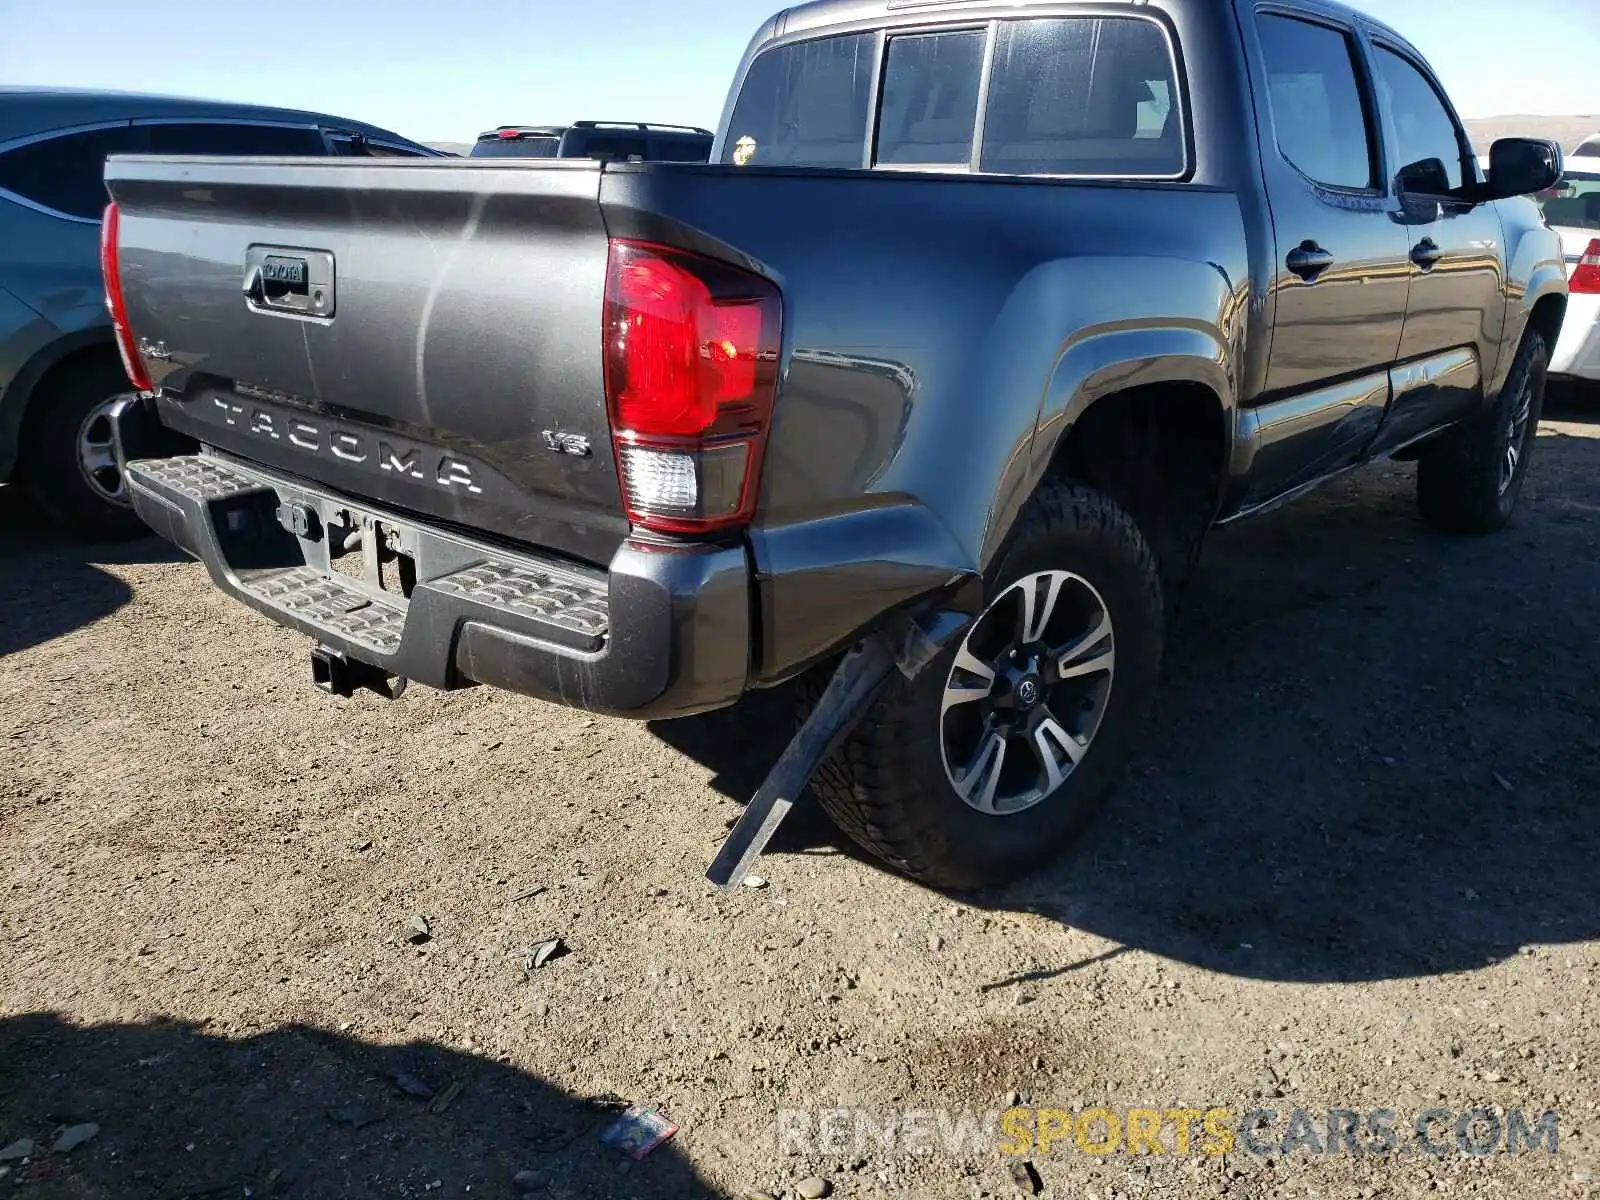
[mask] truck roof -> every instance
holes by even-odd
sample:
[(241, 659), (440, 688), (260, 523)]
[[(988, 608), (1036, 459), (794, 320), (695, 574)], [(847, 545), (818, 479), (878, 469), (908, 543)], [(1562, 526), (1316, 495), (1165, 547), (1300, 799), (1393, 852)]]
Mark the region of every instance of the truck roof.
[[(900, 19), (914, 13), (918, 18), (934, 19), (939, 13), (988, 11), (996, 7), (994, 0), (811, 0), (777, 13), (757, 37), (761, 41), (817, 29), (893, 16)], [(1415, 53), (1415, 48), (1398, 32), (1359, 9), (1333, 0), (1287, 0), (1287, 6), (1347, 20), (1358, 17), (1370, 27), (1382, 31), (1392, 39)], [(1097, 3), (1097, 0), (1009, 0), (1005, 7), (1038, 7), (1069, 8), (1076, 3)]]
[(230, 118), (335, 127), (413, 145), (413, 140), (379, 127), (333, 115), (295, 109), (117, 90), (0, 85), (0, 141), (72, 126), (101, 122), (186, 117), (215, 119)]

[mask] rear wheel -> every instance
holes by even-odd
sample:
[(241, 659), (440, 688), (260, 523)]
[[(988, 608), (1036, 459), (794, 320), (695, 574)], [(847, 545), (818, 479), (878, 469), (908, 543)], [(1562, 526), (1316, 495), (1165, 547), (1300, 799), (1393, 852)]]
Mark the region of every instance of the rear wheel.
[(835, 823), (855, 841), (909, 875), (939, 886), (970, 887), (1004, 883), (1058, 853), (1087, 823), (1119, 776), (1148, 712), (1159, 671), (1163, 633), (1161, 589), (1155, 559), (1130, 517), (1103, 495), (1079, 485), (1046, 484), (1026, 509), (1011, 545), (986, 581), (984, 611), (959, 640), (910, 682), (897, 675), (852, 738), (819, 770), (812, 788)]
[(1509, 521), (1520, 495), (1535, 444), (1545, 396), (1548, 353), (1543, 336), (1531, 327), (1525, 334), (1499, 398), (1489, 410), (1436, 439), (1418, 457), (1418, 504), (1423, 517), (1437, 527), (1452, 533), (1483, 534), (1498, 531)]
[(117, 360), (98, 358), (68, 365), (44, 380), (31, 399), (19, 465), (22, 479), (34, 501), (59, 523), (79, 534), (110, 537), (129, 537), (148, 532), (131, 507), (124, 477), (114, 458), (109, 415), (110, 406), (129, 390), (129, 384)]

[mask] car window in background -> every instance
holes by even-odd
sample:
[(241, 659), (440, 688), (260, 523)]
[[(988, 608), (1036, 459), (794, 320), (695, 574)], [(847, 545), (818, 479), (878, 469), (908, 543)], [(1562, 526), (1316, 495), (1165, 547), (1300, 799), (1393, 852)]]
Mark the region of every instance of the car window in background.
[(1600, 230), (1600, 173), (1568, 171), (1554, 188), (1536, 197), (1549, 224), (1564, 227)]
[(561, 139), (553, 137), (495, 138), (475, 142), (470, 152), (469, 157), (529, 157), (542, 158), (557, 157)]
[(397, 158), (434, 157), (434, 155), (409, 147), (367, 140), (362, 143), (362, 154), (367, 157), (380, 158)]
[(66, 134), (40, 140), (0, 153), (0, 188), (57, 212), (86, 219), (100, 219), (109, 198), (103, 183), (104, 161), (109, 154), (134, 152), (142, 148), (142, 133), (125, 124), (120, 126)]
[(575, 135), (568, 134), (569, 157), (583, 157), (603, 161), (644, 161), (648, 156), (646, 141), (641, 137), (622, 137), (606, 134), (590, 134), (577, 139), (574, 146)]
[(954, 32), (900, 36), (889, 38), (883, 74), (882, 102), (874, 161), (892, 164), (966, 164), (970, 161), (978, 104), (978, 88), (986, 34), (980, 29)]
[(334, 155), (348, 157), (405, 158), (434, 156), (424, 150), (409, 146), (377, 141), (340, 132), (324, 134)]
[(723, 160), (740, 165), (832, 167), (858, 167), (862, 164), (877, 38), (869, 33), (816, 39), (764, 51), (751, 64), (735, 105), (726, 138)]
[(670, 162), (708, 162), (712, 142), (710, 138), (693, 139), (689, 138), (656, 139), (654, 155), (655, 161)]
[(154, 123), (143, 125), (149, 153), (183, 155), (250, 156), (326, 156), (327, 151), (320, 133), (310, 128), (212, 122)]
[(1379, 92), (1394, 125), (1397, 140), (1395, 169), (1403, 190), (1426, 195), (1446, 195), (1464, 186), (1463, 142), (1447, 109), (1428, 79), (1406, 58), (1380, 45), (1374, 58)]
[(1185, 170), (1185, 141), (1177, 106), (1176, 69), (1166, 37), (1157, 23), (1139, 18), (1076, 18), (1005, 21), (999, 26), (984, 122), (982, 170), (1012, 174), (1106, 175), (1121, 177), (1171, 177)]
[(1311, 180), (1334, 188), (1367, 189), (1375, 186), (1374, 156), (1350, 39), (1345, 33), (1327, 26), (1264, 13), (1257, 19), (1268, 79), (1269, 103), (1279, 149), (1285, 159)]

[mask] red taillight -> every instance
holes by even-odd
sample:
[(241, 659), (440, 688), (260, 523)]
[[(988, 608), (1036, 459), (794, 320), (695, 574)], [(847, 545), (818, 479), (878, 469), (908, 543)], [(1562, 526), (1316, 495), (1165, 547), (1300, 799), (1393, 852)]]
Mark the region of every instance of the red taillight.
[(502, 129), (497, 132), (497, 136), (502, 139), (517, 139), (520, 135), (520, 131), (515, 129)]
[(776, 286), (760, 276), (710, 259), (654, 244), (615, 239), (611, 240), (604, 317), (606, 391), (624, 504), (630, 520), (641, 527), (666, 532), (702, 532), (749, 523), (756, 505), (760, 470), (776, 387), (782, 301)]
[(1576, 294), (1600, 294), (1600, 237), (1591, 240), (1586, 250), (1571, 272), (1568, 282), (1570, 292)]
[(127, 320), (120, 276), (119, 255), (119, 211), (114, 201), (105, 209), (101, 234), (101, 262), (106, 304), (118, 348), (127, 376), (135, 388), (141, 391), (153, 391), (153, 384), (141, 358)]

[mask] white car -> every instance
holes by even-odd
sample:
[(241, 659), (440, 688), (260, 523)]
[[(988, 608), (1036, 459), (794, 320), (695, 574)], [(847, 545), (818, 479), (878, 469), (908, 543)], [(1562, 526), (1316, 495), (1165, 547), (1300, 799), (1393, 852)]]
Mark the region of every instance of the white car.
[(1567, 158), (1563, 178), (1556, 187), (1536, 197), (1551, 228), (1560, 235), (1568, 268), (1570, 296), (1561, 335), (1552, 353), (1549, 368), (1550, 374), (1600, 382), (1600, 154), (1589, 156), (1579, 155)]

